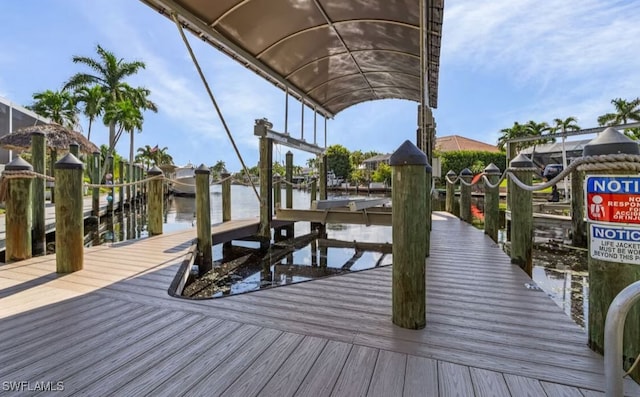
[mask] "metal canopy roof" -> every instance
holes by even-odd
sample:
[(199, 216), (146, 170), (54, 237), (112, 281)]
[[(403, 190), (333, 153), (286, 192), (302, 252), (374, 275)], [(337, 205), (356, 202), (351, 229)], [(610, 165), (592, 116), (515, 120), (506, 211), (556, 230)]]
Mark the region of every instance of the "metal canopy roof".
[[(175, 13), (185, 28), (291, 94), (329, 118), (347, 107), (366, 101), (387, 98), (406, 99), (421, 102), (421, 31), (424, 31), (425, 99), (425, 105), (437, 107), (437, 95), (443, 4), (445, 0), (140, 0), (167, 16)], [(424, 5), (424, 30), (420, 26), (421, 1)]]

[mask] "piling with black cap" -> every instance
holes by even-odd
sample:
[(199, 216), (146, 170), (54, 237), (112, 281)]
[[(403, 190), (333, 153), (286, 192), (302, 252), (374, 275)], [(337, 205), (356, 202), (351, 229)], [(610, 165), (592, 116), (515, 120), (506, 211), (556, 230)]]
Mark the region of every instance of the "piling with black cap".
[[(492, 238), (496, 242), (498, 241), (499, 219), (499, 186), (491, 187), (485, 184), (485, 192), (484, 213), (485, 217), (484, 222), (484, 232)], [(484, 174), (491, 185), (497, 185), (501, 175), (500, 169), (493, 163), (490, 163), (484, 170)]]
[(199, 259), (198, 263), (200, 276), (204, 274), (212, 269), (212, 235), (211, 224), (210, 201), (210, 186), (209, 182), (210, 176), (210, 170), (203, 163), (195, 170), (196, 188), (196, 207), (197, 237), (197, 248), (199, 255)]
[[(4, 182), (8, 184), (6, 187), (5, 242), (5, 259), (7, 263), (23, 260), (32, 257), (32, 189), (32, 178), (27, 176), (21, 177), (11, 178)], [(18, 156), (5, 166), (5, 171), (33, 171), (33, 166), (19, 156)]]
[[(101, 153), (97, 151), (92, 153), (93, 157), (92, 176), (92, 184), (96, 185), (100, 184), (101, 174)], [(94, 187), (92, 190), (92, 215), (95, 217), (99, 217), (99, 213), (100, 207), (99, 203), (100, 201), (100, 191), (99, 187)]]
[[(533, 269), (532, 260), (533, 238), (533, 221), (532, 192), (521, 188), (513, 182), (513, 189), (509, 189), (511, 208), (511, 263), (520, 266), (531, 278)], [(531, 186), (534, 166), (532, 161), (523, 154), (520, 154), (510, 161), (510, 167), (511, 177), (517, 178), (524, 184)]]
[[(638, 243), (630, 240), (619, 239), (609, 239), (604, 241), (610, 245), (604, 248), (609, 250), (606, 255), (602, 255), (602, 242), (595, 242), (592, 233), (594, 227), (609, 228), (617, 231), (623, 227), (627, 230), (638, 230), (638, 225), (625, 225), (606, 218), (598, 222), (590, 222), (588, 230), (589, 256), (588, 260), (589, 280), (589, 309), (588, 328), (589, 346), (594, 350), (601, 353), (604, 351), (604, 338), (606, 314), (614, 298), (626, 287), (636, 281), (640, 280), (640, 264), (633, 252), (629, 258), (629, 252), (634, 250)], [(639, 144), (613, 128), (608, 128), (583, 147), (583, 157), (619, 154), (640, 155)], [(624, 332), (623, 358), (626, 370), (640, 353), (640, 307), (636, 303), (629, 313), (626, 320)], [(639, 177), (637, 171), (631, 170), (600, 170), (587, 172), (587, 176), (614, 175)], [(592, 198), (592, 203), (587, 202), (587, 211), (591, 210), (590, 205), (597, 202)], [(632, 374), (638, 380), (638, 369)], [(622, 259), (622, 255), (626, 255), (626, 259)], [(634, 192), (629, 194), (633, 198)], [(597, 240), (603, 240), (602, 236)]]
[(446, 194), (445, 211), (454, 214), (455, 192), (455, 183), (451, 183), (456, 179), (457, 175), (453, 170), (449, 170), (446, 174)]
[(56, 219), (56, 268), (58, 273), (65, 273), (77, 271), (83, 269), (84, 239), (83, 194), (83, 174), (84, 164), (69, 152), (55, 164), (55, 190), (57, 199), (55, 203)]
[(423, 328), (426, 324), (426, 307), (425, 267), (429, 229), (425, 226), (427, 189), (425, 168), (428, 163), (426, 155), (414, 145), (411, 141), (407, 140), (391, 155), (390, 162), (392, 173), (392, 209), (393, 270), (392, 281), (392, 323), (404, 328), (415, 329)]
[[(45, 210), (45, 179), (38, 177), (32, 181), (32, 197), (33, 201), (32, 208), (32, 222), (33, 227), (32, 238), (33, 255), (40, 255), (45, 254), (46, 250)], [(46, 152), (45, 137), (44, 133), (39, 131), (31, 133), (31, 161), (34, 172), (44, 175), (46, 172)]]
[(72, 142), (69, 146), (69, 152), (72, 154), (77, 158), (79, 158), (79, 144), (76, 142)]
[(164, 181), (163, 177), (164, 175), (162, 170), (156, 166), (153, 166), (148, 172), (149, 177), (151, 178), (148, 182), (148, 195), (147, 199), (148, 215), (148, 230), (150, 236), (163, 234), (164, 194), (164, 188), (163, 190)]
[(473, 174), (467, 167), (460, 172), (460, 219), (468, 223), (472, 223), (471, 200), (471, 188), (470, 184), (473, 178)]

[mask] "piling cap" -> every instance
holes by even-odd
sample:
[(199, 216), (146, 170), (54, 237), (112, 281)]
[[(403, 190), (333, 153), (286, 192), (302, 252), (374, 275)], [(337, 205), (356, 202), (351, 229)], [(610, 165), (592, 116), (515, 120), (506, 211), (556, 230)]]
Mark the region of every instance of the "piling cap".
[(32, 165), (25, 160), (23, 159), (19, 156), (18, 156), (10, 162), (11, 163), (6, 164), (5, 169), (7, 171), (26, 171), (24, 170), (32, 171), (33, 169)]
[(511, 160), (510, 165), (511, 168), (530, 168), (534, 166), (533, 162), (526, 156), (521, 153), (513, 159)]
[(147, 171), (147, 174), (150, 176), (156, 176), (163, 175), (163, 171), (155, 165)]
[(499, 167), (497, 167), (494, 163), (490, 163), (484, 170), (484, 173), (487, 175), (500, 175), (501, 173)]
[(195, 174), (205, 174), (210, 175), (210, 170), (206, 165), (202, 164), (197, 168), (194, 170)]
[(95, 156), (98, 156), (102, 153), (99, 151), (95, 151), (91, 153)]
[(33, 137), (34, 135), (39, 137), (42, 136), (42, 137), (46, 135), (41, 131), (37, 130), (33, 130), (32, 133), (30, 130), (29, 135), (31, 135)]
[(389, 162), (390, 166), (413, 165), (428, 165), (428, 160), (426, 155), (415, 145), (410, 141), (410, 140), (406, 140), (403, 144), (401, 144), (395, 152), (391, 156)]
[(456, 171), (450, 170), (446, 173), (446, 176), (451, 177), (455, 177), (457, 174), (454, 172)]
[(230, 173), (224, 172), (223, 174), (222, 172), (220, 176), (224, 179), (224, 178), (228, 178), (230, 175)]
[(473, 172), (468, 169), (470, 168), (465, 168), (460, 172), (460, 176), (463, 177), (471, 177), (473, 176)]
[(75, 142), (70, 143), (69, 145), (70, 149), (72, 147), (79, 147), (79, 144), (78, 143), (74, 141)]
[(640, 154), (640, 150), (638, 143), (612, 127), (609, 127), (602, 132), (595, 138), (585, 145), (583, 149), (583, 156), (588, 156), (614, 154)]
[(84, 169), (84, 164), (79, 160), (71, 153), (67, 153), (65, 156), (55, 163), (55, 169)]

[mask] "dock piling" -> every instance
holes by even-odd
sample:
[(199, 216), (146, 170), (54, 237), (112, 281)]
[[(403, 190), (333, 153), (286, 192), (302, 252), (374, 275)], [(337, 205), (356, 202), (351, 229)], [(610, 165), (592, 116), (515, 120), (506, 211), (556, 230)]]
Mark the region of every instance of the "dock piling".
[[(491, 187), (485, 184), (485, 194), (484, 213), (485, 217), (484, 226), (484, 233), (488, 235), (494, 242), (498, 242), (499, 220), (499, 186)], [(484, 170), (485, 177), (491, 185), (497, 185), (501, 175), (500, 169), (493, 163), (490, 163)]]
[(427, 165), (425, 166), (426, 174), (425, 188), (426, 190), (425, 204), (426, 220), (425, 228), (426, 228), (425, 234), (426, 238), (426, 257), (430, 257), (430, 233), (432, 229), (432, 186), (433, 182), (432, 177), (432, 168), (427, 157)]
[[(509, 191), (511, 207), (511, 263), (519, 265), (531, 278), (533, 269), (532, 261), (533, 239), (533, 221), (532, 192), (521, 188), (513, 183), (514, 188)], [(529, 158), (522, 154), (518, 154), (509, 164), (511, 174), (510, 178), (514, 177), (518, 179), (523, 183), (530, 186), (532, 185), (532, 177), (534, 164)]]
[(212, 269), (212, 239), (211, 224), (210, 201), (210, 188), (209, 184), (210, 170), (203, 163), (195, 170), (196, 180), (196, 206), (197, 240), (197, 248), (200, 256), (199, 265), (199, 274), (201, 276)]
[(472, 223), (473, 220), (471, 210), (471, 185), (473, 174), (467, 167), (460, 172), (460, 219), (468, 223)]
[[(32, 185), (32, 195), (33, 199), (32, 212), (32, 227), (33, 225), (32, 239), (33, 255), (42, 255), (46, 253), (45, 209), (45, 181), (41, 178), (34, 178)], [(31, 134), (31, 149), (32, 155), (31, 162), (33, 167), (33, 171), (40, 174), (45, 174), (46, 152), (45, 136), (43, 132), (36, 131)]]
[[(8, 184), (6, 187), (6, 209), (5, 224), (6, 228), (5, 253), (5, 259), (7, 263), (23, 260), (32, 257), (32, 189), (32, 177), (27, 176), (11, 178), (4, 182)], [(19, 156), (17, 157), (5, 166), (5, 171), (33, 171), (33, 166)]]
[[(613, 300), (623, 289), (640, 279), (640, 267), (635, 260), (615, 259), (608, 255), (606, 260), (596, 259), (591, 253), (595, 250), (599, 253), (604, 251), (593, 247), (595, 237), (591, 235), (593, 226), (599, 226), (612, 231), (624, 228), (630, 233), (637, 233), (637, 225), (626, 225), (622, 223), (618, 223), (612, 219), (605, 219), (589, 227), (589, 256), (588, 260), (589, 280), (589, 298), (588, 341), (590, 348), (600, 353), (604, 352), (604, 339), (606, 315)], [(623, 154), (638, 156), (640, 152), (637, 142), (630, 139), (620, 132), (612, 128), (607, 128), (585, 146), (583, 150), (583, 157), (615, 155)], [(623, 356), (617, 359), (624, 360), (626, 370), (640, 353), (640, 305), (636, 304), (629, 311), (624, 328), (624, 338)], [(603, 164), (600, 170), (592, 168), (588, 171), (589, 176), (606, 175), (628, 175), (638, 177), (637, 167), (632, 167), (620, 165), (612, 168), (613, 159), (607, 164)], [(604, 241), (610, 246), (600, 247), (606, 249), (617, 245), (616, 249), (611, 248), (611, 252), (618, 258), (634, 249), (626, 249), (621, 247), (638, 245), (630, 238), (626, 239), (608, 238)], [(624, 198), (610, 198), (609, 204), (621, 202)], [(632, 187), (629, 201), (638, 196), (633, 192), (637, 190)], [(637, 381), (640, 376), (637, 369), (631, 374)], [(587, 203), (589, 207), (598, 203), (594, 200)], [(625, 159), (619, 162), (627, 163), (634, 161)], [(610, 214), (614, 213), (611, 209), (607, 209), (605, 213)], [(619, 196), (614, 193), (610, 196)]]
[(148, 212), (148, 230), (150, 236), (159, 235), (163, 233), (164, 194), (163, 184), (164, 186), (163, 171), (155, 165), (148, 172), (149, 177), (158, 177), (147, 182), (149, 183), (147, 200)]
[(83, 176), (84, 164), (69, 152), (55, 164), (55, 190), (57, 198), (55, 203), (56, 219), (56, 272), (61, 273), (68, 273), (83, 269), (84, 239), (83, 194)]
[(262, 249), (267, 249), (271, 241), (271, 222), (273, 217), (272, 200), (272, 174), (273, 140), (262, 136), (259, 140), (260, 144), (260, 223), (258, 233), (260, 240)]
[(274, 216), (277, 208), (281, 208), (281, 176), (277, 173), (275, 173), (273, 179), (274, 179), (273, 192), (273, 203), (274, 201), (273, 210)]
[(584, 172), (576, 170), (571, 173), (571, 207), (572, 229), (572, 245), (578, 247), (587, 247), (587, 225), (584, 218), (584, 189), (583, 185), (584, 181)]
[(454, 182), (457, 177), (456, 173), (452, 170), (449, 170), (446, 174), (446, 195), (445, 210), (449, 213), (454, 214), (455, 202), (455, 183), (451, 183), (450, 180)]
[(424, 222), (426, 216), (426, 176), (425, 167), (428, 163), (426, 155), (411, 142), (407, 140), (393, 153), (390, 159), (393, 185), (392, 194), (392, 206), (394, 211), (392, 223), (393, 256), (394, 260), (392, 272), (392, 322), (401, 327), (411, 329), (420, 329), (426, 326), (426, 285), (425, 274), (427, 231)]
[[(292, 187), (293, 179), (293, 153), (290, 151), (288, 151), (285, 156), (285, 166), (286, 188), (286, 209), (293, 209), (293, 185)], [(294, 228), (293, 223), (292, 225), (286, 226), (284, 228), (287, 238), (294, 238)]]

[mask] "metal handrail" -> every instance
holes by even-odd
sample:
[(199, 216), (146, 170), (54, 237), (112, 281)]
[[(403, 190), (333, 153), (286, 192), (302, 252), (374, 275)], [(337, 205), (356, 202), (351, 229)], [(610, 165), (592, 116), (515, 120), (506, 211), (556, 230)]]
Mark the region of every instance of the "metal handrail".
[(640, 300), (640, 281), (636, 281), (622, 290), (615, 298), (612, 302), (608, 310), (605, 323), (604, 344), (605, 388), (605, 393), (606, 397), (623, 397), (623, 379), (624, 373), (622, 356), (623, 352), (623, 342), (624, 326), (627, 315), (633, 304)]

